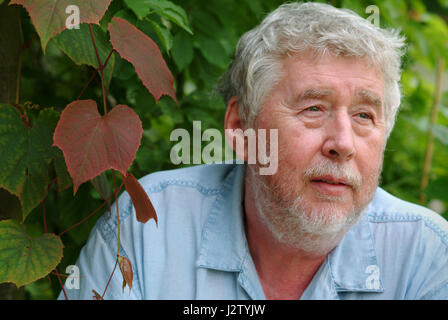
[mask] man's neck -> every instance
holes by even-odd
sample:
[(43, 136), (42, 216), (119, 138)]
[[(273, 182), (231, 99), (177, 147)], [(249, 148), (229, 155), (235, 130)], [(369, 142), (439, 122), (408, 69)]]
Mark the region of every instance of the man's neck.
[(244, 206), (245, 212), (245, 225), (246, 235), (250, 252), (267, 299), (299, 299), (311, 281), (313, 277), (328, 254), (314, 256), (306, 253), (298, 249), (287, 246), (278, 241), (259, 217), (250, 189), (246, 185)]

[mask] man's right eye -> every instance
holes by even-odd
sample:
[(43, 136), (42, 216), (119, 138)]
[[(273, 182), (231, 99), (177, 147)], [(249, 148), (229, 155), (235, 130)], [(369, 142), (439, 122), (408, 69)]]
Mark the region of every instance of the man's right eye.
[(308, 108), (304, 110), (308, 111), (312, 111), (314, 112), (319, 111), (322, 109), (318, 106), (310, 106), (312, 107), (308, 107)]

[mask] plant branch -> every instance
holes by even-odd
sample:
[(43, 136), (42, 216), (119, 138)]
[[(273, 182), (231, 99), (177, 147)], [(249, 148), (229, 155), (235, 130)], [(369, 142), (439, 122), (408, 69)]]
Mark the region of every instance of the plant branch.
[[(115, 191), (115, 198), (117, 217), (117, 236), (118, 240), (117, 247), (117, 259), (119, 255), (120, 241), (120, 227), (119, 210), (117, 197), (117, 193)], [(113, 171), (113, 178), (114, 190), (117, 190), (116, 184), (115, 171)], [(122, 184), (123, 186), (123, 183)]]
[[(117, 190), (116, 184), (115, 171), (113, 171), (113, 179), (115, 199), (117, 216), (117, 253), (116, 258), (115, 265), (107, 283), (103, 293), (101, 298), (103, 298), (106, 292), (113, 275), (116, 269), (117, 264), (119, 261), (119, 257), (120, 257), (119, 253), (120, 247), (120, 226), (119, 211), (117, 195), (116, 189)], [(121, 187), (123, 184), (122, 182)]]
[(47, 233), (47, 229), (46, 214), (46, 210), (45, 203), (46, 197), (48, 194), (49, 188), (50, 188), (52, 184), (56, 182), (57, 178), (54, 178), (47, 186), (46, 195), (42, 202), (43, 208), (43, 219), (44, 229), (44, 233)]
[(93, 25), (89, 24), (89, 27), (92, 40), (94, 46), (95, 52), (97, 58), (98, 64), (98, 68), (100, 72), (102, 88), (103, 100), (104, 110), (104, 114), (108, 114), (107, 113), (106, 94), (104, 82), (104, 78), (103, 71), (104, 67), (102, 63), (101, 62), (100, 58), (96, 44), (93, 32), (92, 26)]
[(433, 155), (434, 141), (434, 136), (433, 127), (437, 120), (438, 108), (440, 101), (442, 89), (442, 79), (444, 68), (444, 59), (442, 58), (438, 61), (438, 66), (436, 78), (436, 87), (434, 95), (434, 102), (432, 107), (432, 111), (428, 136), (428, 142), (426, 150), (422, 177), (420, 187), (420, 203), (424, 204), (426, 200), (426, 195), (425, 197), (424, 191), (429, 181), (429, 174)]
[(118, 258), (117, 256), (116, 260), (113, 270), (109, 278), (103, 293), (101, 297), (103, 299), (105, 295), (111, 280), (116, 269), (116, 267), (118, 263)]
[[(96, 70), (92, 72), (92, 75), (89, 80), (84, 86), (84, 88), (82, 88), (81, 92), (76, 99), (77, 100), (79, 100), (83, 94), (84, 92), (92, 81), (95, 77), (98, 71), (100, 71), (100, 67), (99, 67), (95, 69)], [(103, 69), (106, 68), (107, 64), (108, 63), (111, 56), (114, 51), (114, 49), (112, 49), (111, 51), (110, 49), (109, 55), (108, 55), (106, 60), (102, 66)]]
[(20, 17), (20, 11), (18, 7), (17, 10), (17, 17), (18, 21), (21, 45), (21, 49), (20, 50), (17, 71), (16, 93), (15, 103), (18, 104), (20, 103), (21, 85), (21, 74), (23, 55), (24, 49), (23, 42), (24, 44), (23, 36), (22, 25)]
[(114, 195), (118, 194), (123, 186), (123, 183), (122, 183), (119, 188), (119, 189), (114, 192), (108, 199), (104, 200), (102, 204), (98, 207), (90, 214), (77, 223), (73, 225), (59, 234), (58, 236), (60, 237), (61, 236), (72, 229), (76, 227), (82, 223), (87, 220), (92, 216), (98, 212)]
[(58, 279), (60, 285), (65, 297), (65, 300), (69, 300), (63, 284), (59, 275), (59, 273), (56, 268), (54, 270), (56, 271), (56, 275)]

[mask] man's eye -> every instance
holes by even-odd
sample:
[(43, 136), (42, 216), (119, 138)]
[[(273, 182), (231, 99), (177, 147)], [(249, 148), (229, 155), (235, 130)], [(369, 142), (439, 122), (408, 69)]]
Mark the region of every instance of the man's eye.
[(312, 106), (308, 108), (307, 107), (306, 111), (314, 111), (312, 112), (320, 111), (321, 109), (320, 107), (316, 106)]
[(362, 112), (364, 113), (360, 113), (357, 115), (361, 118), (366, 119), (372, 119), (372, 116), (368, 113)]

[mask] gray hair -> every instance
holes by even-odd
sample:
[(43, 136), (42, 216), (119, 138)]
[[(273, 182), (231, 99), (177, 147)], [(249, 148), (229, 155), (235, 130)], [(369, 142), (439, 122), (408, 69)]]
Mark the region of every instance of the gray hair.
[(238, 42), (234, 60), (219, 81), (217, 89), (227, 103), (232, 97), (236, 96), (239, 104), (239, 115), (244, 123), (252, 125), (267, 95), (282, 77), (281, 66), (282, 59), (287, 55), (303, 52), (308, 49), (312, 49), (317, 56), (329, 53), (342, 56), (365, 57), (375, 67), (382, 72), (385, 84), (384, 108), (386, 123), (386, 136), (388, 137), (394, 125), (395, 119), (400, 103), (400, 88), (399, 83), (401, 71), (401, 58), (404, 52), (404, 37), (400, 36), (398, 31), (380, 29), (348, 9), (338, 9), (326, 4), (318, 3), (288, 3), (282, 5), (266, 17), (258, 26), (244, 34)]

